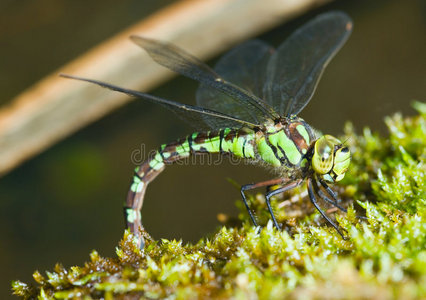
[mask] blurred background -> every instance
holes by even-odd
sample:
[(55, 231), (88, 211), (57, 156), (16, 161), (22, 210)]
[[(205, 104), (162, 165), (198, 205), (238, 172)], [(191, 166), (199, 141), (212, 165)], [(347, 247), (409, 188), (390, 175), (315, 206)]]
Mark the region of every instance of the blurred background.
[[(62, 262), (65, 266), (80, 265), (88, 259), (89, 252), (94, 249), (106, 256), (114, 256), (115, 247), (123, 232), (122, 205), (128, 190), (134, 166), (131, 162), (131, 151), (142, 148), (148, 151), (192, 132), (191, 128), (160, 107), (140, 101), (134, 101), (81, 130), (16, 168), (0, 179), (0, 299), (10, 297), (10, 281), (14, 279), (32, 282), (31, 275), (34, 270), (51, 270), (56, 262)], [(426, 19), (425, 2), (420, 0), (399, 1), (385, 0), (367, 1), (341, 0), (316, 9), (257, 37), (277, 46), (295, 29), (319, 13), (336, 9), (343, 10), (353, 18), (354, 26), (352, 36), (326, 69), (316, 93), (311, 102), (300, 115), (315, 128), (334, 135), (341, 135), (345, 121), (352, 121), (359, 133), (365, 125), (386, 135), (383, 117), (398, 111), (406, 115), (415, 114), (409, 103), (414, 100), (425, 100), (426, 84)], [(6, 104), (21, 91), (87, 50), (173, 1), (71, 1), (57, 0), (21, 1), (3, 0), (0, 5), (0, 105)], [(233, 166), (226, 159), (222, 165), (208, 166), (171, 166), (149, 186), (145, 199), (143, 214), (145, 227), (154, 238), (177, 238), (185, 242), (195, 241), (213, 231), (220, 225), (216, 217), (219, 212), (236, 216), (235, 201), (240, 201), (239, 191), (225, 180), (229, 177), (241, 184), (272, 178), (263, 169), (245, 165)], [(182, 77), (177, 77), (149, 93), (169, 99), (194, 104), (197, 83)]]

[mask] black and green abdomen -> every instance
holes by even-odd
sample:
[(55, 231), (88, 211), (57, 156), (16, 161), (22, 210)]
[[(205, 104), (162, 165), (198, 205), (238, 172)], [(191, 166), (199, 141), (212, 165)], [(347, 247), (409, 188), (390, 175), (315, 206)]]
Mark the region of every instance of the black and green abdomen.
[(185, 138), (169, 144), (162, 145), (158, 151), (158, 153), (165, 164), (172, 163), (177, 160), (183, 159), (193, 154), (217, 153), (224, 154), (231, 154), (241, 158), (246, 158), (251, 159), (255, 158), (255, 151), (254, 132), (250, 130), (239, 130), (226, 128), (222, 130), (197, 133), (193, 133)]
[[(142, 207), (144, 195), (148, 184), (156, 178), (164, 169), (167, 164), (171, 164), (177, 161), (185, 159), (191, 155), (211, 153), (231, 154), (241, 158), (254, 159), (257, 157), (254, 131), (248, 130), (239, 130), (226, 128), (218, 131), (213, 131), (202, 133), (194, 133), (184, 138), (168, 144), (164, 144), (141, 165), (136, 168), (131, 186), (127, 196), (125, 208), (125, 219), (127, 226), (133, 233), (138, 234), (138, 225), (142, 224), (140, 211)], [(139, 238), (142, 243), (142, 237)]]

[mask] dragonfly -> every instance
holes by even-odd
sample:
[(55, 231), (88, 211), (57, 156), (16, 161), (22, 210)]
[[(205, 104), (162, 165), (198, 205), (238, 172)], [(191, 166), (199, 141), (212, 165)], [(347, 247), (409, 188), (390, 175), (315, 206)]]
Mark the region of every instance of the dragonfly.
[(161, 145), (149, 158), (135, 169), (124, 209), (126, 225), (142, 250), (145, 243), (141, 233), (143, 229), (141, 211), (147, 186), (169, 165), (193, 155), (212, 153), (231, 155), (265, 166), (277, 176), (273, 179), (241, 186), (241, 196), (253, 225), (258, 226), (255, 216), (248, 203), (246, 192), (261, 187), (279, 186), (275, 189), (269, 189), (265, 195), (267, 207), (275, 227), (281, 229), (271, 206), (271, 197), (290, 190), (306, 182), (309, 199), (325, 220), (335, 228), (340, 235), (344, 237), (339, 228), (317, 203), (319, 198), (345, 212), (345, 208), (340, 205), (337, 194), (328, 185), (339, 181), (344, 177), (351, 160), (350, 149), (336, 137), (329, 135), (320, 135), (301, 118), (297, 116), (311, 99), (325, 67), (347, 40), (352, 30), (352, 21), (344, 12), (332, 11), (317, 16), (296, 30), (276, 49), (261, 40), (251, 40), (232, 49), (221, 58), (213, 69), (192, 55), (172, 44), (134, 35), (131, 40), (146, 51), (155, 62), (175, 72), (199, 82), (200, 86), (196, 92), (196, 106), (180, 103), (96, 80), (63, 74), (60, 76), (85, 81), (115, 91), (162, 105), (190, 124), (196, 127), (197, 131), (173, 142)]

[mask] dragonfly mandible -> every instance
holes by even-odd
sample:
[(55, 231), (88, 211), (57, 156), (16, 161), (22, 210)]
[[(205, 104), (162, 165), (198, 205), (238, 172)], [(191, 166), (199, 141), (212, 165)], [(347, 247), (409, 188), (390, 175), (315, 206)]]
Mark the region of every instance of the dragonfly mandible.
[(344, 12), (333, 11), (319, 15), (295, 31), (276, 49), (259, 40), (251, 40), (231, 50), (221, 58), (213, 70), (200, 60), (172, 44), (137, 36), (131, 36), (131, 40), (146, 51), (154, 61), (169, 69), (199, 82), (200, 86), (196, 93), (197, 106), (180, 103), (96, 80), (61, 74), (65, 77), (93, 83), (105, 88), (162, 105), (200, 130), (183, 138), (170, 143), (161, 145), (155, 153), (135, 169), (132, 183), (126, 200), (125, 211), (126, 226), (135, 237), (140, 247), (144, 248), (144, 240), (141, 235), (142, 223), (141, 211), (147, 186), (164, 170), (165, 166), (193, 155), (211, 153), (226, 154), (249, 160), (272, 169), (278, 175), (275, 179), (241, 186), (241, 196), (253, 224), (258, 225), (247, 200), (245, 192), (255, 188), (276, 185), (281, 186), (266, 193), (266, 203), (274, 225), (280, 228), (270, 204), (271, 197), (296, 187), (306, 180), (309, 198), (321, 215), (343, 236), (338, 227), (317, 204), (318, 197), (346, 212), (344, 208), (339, 205), (337, 195), (328, 185), (342, 179), (350, 164), (350, 151), (339, 139), (329, 135), (317, 136), (313, 129), (297, 115), (310, 100), (326, 65), (347, 40), (352, 30), (352, 21)]

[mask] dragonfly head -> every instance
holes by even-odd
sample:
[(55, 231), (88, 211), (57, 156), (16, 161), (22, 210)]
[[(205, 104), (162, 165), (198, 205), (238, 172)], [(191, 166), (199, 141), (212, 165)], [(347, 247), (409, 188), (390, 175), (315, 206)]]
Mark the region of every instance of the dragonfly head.
[(314, 149), (314, 153), (312, 159), (312, 166), (316, 174), (326, 181), (330, 182), (334, 182), (339, 181), (344, 178), (345, 173), (349, 167), (350, 161), (350, 152), (349, 148), (343, 145), (340, 140), (332, 136), (328, 135), (324, 135), (315, 142)]

